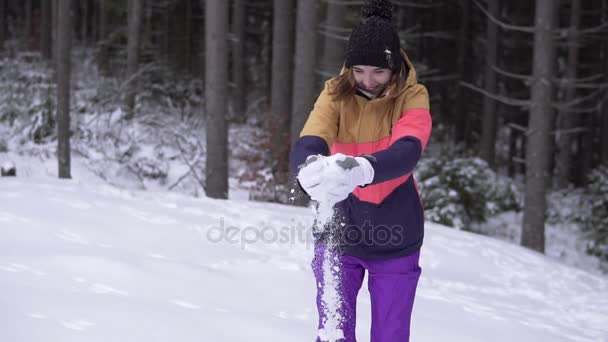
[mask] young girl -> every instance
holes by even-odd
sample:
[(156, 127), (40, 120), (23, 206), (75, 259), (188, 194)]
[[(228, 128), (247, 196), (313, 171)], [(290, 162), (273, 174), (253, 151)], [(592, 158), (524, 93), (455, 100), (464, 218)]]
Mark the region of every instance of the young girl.
[(410, 322), (417, 284), (421, 271), (419, 257), (424, 235), (423, 208), (412, 173), (427, 144), (431, 130), (428, 93), (425, 87), (417, 82), (415, 69), (400, 46), (398, 34), (391, 24), (392, 4), (387, 0), (367, 0), (362, 12), (362, 22), (351, 32), (343, 70), (339, 76), (327, 81), (292, 151), (291, 164), (301, 188), (314, 200), (334, 206), (336, 214), (329, 227), (315, 231), (315, 255), (312, 266), (318, 284), (317, 301), (319, 312), (319, 330), (323, 329), (326, 321), (323, 297), (323, 260), (326, 253), (337, 253), (339, 272), (340, 311), (342, 318), (340, 325), (345, 341), (355, 341), (356, 298), (367, 270), (371, 303), (371, 341), (376, 342), (403, 342), (409, 340)]

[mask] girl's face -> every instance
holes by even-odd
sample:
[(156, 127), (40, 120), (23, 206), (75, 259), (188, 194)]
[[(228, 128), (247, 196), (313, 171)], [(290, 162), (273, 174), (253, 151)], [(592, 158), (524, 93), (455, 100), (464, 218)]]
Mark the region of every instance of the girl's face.
[(386, 86), (391, 80), (393, 74), (390, 69), (364, 65), (354, 65), (352, 68), (353, 74), (358, 88), (371, 93), (377, 96), (383, 91)]

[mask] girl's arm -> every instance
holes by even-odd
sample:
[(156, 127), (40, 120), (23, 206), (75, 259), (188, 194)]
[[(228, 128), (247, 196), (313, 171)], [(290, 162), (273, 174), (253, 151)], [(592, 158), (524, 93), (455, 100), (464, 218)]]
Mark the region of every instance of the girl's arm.
[(374, 178), (371, 184), (379, 183), (411, 173), (419, 160), (428, 142), (431, 133), (432, 123), (429, 107), (429, 103), (428, 92), (424, 86), (417, 84), (411, 89), (407, 91), (412, 93), (406, 101), (405, 107), (400, 118), (393, 126), (391, 134), (391, 142), (387, 149), (368, 155), (362, 156), (369, 160), (374, 170)]
[(308, 156), (320, 154), (327, 156), (330, 152), (329, 148), (337, 136), (339, 120), (339, 113), (336, 104), (328, 93), (329, 81), (325, 83), (325, 87), (319, 96), (312, 110), (298, 139), (293, 146), (290, 158), (290, 166), (292, 174), (297, 174), (300, 167), (305, 161)]

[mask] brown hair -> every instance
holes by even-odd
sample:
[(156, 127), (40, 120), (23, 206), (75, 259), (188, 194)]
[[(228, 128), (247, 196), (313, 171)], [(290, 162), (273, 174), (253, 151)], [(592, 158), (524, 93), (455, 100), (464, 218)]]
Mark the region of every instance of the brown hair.
[[(335, 100), (341, 100), (351, 95), (354, 95), (357, 87), (352, 68), (350, 68), (344, 73), (335, 78), (334, 84), (329, 88), (329, 95), (334, 97)], [(399, 96), (399, 91), (404, 87), (406, 79), (401, 71), (399, 74), (393, 74), (391, 80), (387, 85), (382, 93), (388, 93), (387, 98), (389, 99), (393, 99)]]

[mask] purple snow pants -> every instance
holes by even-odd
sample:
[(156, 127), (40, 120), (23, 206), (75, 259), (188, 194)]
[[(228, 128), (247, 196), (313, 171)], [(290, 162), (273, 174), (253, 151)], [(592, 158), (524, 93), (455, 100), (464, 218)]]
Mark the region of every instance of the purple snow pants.
[[(341, 305), (338, 309), (342, 319), (339, 325), (344, 334), (344, 342), (355, 342), (356, 306), (357, 295), (364, 279), (364, 271), (368, 270), (368, 285), (371, 301), (371, 342), (409, 342), (410, 328), (410, 323), (417, 284), (421, 273), (419, 262), (419, 251), (411, 255), (387, 260), (363, 260), (353, 256), (343, 255), (335, 257), (339, 263), (339, 274), (333, 279), (338, 279), (338, 290), (342, 299)], [(324, 244), (316, 243), (312, 264), (317, 286), (317, 306), (319, 314), (319, 329), (323, 328), (325, 317), (324, 305), (322, 298), (324, 285), (323, 264), (326, 253), (334, 253), (330, 250), (326, 249)]]

